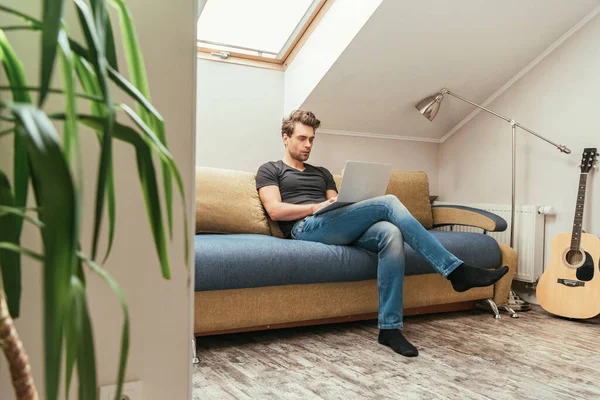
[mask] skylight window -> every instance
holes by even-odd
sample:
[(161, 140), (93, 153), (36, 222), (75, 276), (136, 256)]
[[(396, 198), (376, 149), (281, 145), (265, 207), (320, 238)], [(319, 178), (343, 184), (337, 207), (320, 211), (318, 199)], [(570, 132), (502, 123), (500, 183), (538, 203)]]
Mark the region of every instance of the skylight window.
[(198, 21), (198, 45), (201, 50), (216, 52), (226, 52), (234, 56), (263, 59), (269, 61), (282, 63), (292, 49), (296, 42), (323, 4), (325, 0), (208, 0)]

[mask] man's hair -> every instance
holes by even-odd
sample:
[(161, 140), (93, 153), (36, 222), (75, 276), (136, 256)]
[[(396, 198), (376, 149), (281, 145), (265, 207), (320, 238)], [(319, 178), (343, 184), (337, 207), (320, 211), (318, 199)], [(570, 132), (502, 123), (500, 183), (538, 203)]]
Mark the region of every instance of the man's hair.
[(282, 119), (282, 138), (284, 134), (290, 137), (293, 135), (295, 122), (299, 122), (303, 124), (311, 127), (315, 130), (319, 128), (321, 122), (315, 116), (311, 111), (295, 110), (287, 117)]

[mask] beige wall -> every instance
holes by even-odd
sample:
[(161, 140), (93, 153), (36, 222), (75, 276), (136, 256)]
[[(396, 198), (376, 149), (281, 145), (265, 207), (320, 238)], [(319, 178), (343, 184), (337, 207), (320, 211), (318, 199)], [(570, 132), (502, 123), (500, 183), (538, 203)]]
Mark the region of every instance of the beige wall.
[[(516, 200), (518, 204), (546, 204), (556, 207), (558, 216), (547, 218), (547, 238), (551, 239), (555, 234), (572, 229), (581, 155), (584, 147), (600, 147), (598, 124), (598, 89), (600, 85), (600, 49), (596, 43), (600, 33), (600, 17), (596, 17), (570, 38), (489, 106), (493, 110), (512, 118), (552, 140), (571, 148), (572, 155), (563, 155), (550, 145), (523, 131), (518, 132)], [(440, 167), (439, 182), (441, 199), (450, 201), (510, 203), (511, 167), (511, 130), (509, 124), (491, 115), (481, 113), (440, 146)], [(600, 235), (600, 176), (592, 173), (588, 180), (588, 190), (583, 229), (589, 232)], [(550, 247), (547, 243), (546, 256)], [(445, 101), (458, 101), (450, 98)]]
[[(134, 151), (118, 142), (114, 153), (117, 199), (117, 231), (114, 248), (106, 268), (120, 284), (129, 303), (131, 318), (130, 354), (126, 380), (142, 380), (144, 384), (144, 399), (154, 400), (190, 398), (191, 291), (184, 263), (181, 212), (177, 200), (174, 212), (176, 224), (173, 244), (169, 246), (173, 276), (172, 281), (164, 281), (161, 277), (137, 177)], [(147, 67), (153, 102), (165, 119), (169, 144), (185, 182), (190, 213), (193, 205), (193, 174), (195, 74), (195, 30), (196, 0), (175, 0), (167, 2), (154, 2), (151, 7), (143, 0), (128, 0), (128, 5), (135, 21)], [(117, 301), (109, 289), (91, 274), (88, 283), (95, 338), (99, 385), (112, 384), (116, 377), (121, 324), (121, 312)], [(39, 265), (26, 261), (23, 266), (23, 283), (22, 316), (17, 322), (17, 327), (30, 357), (34, 377), (39, 387), (43, 389), (42, 317), (41, 312), (41, 277)], [(86, 184), (83, 242), (84, 250), (89, 250), (92, 211), (98, 152), (97, 142), (90, 131), (82, 131)], [(36, 34), (11, 32), (9, 36), (26, 65), (28, 82), (32, 87), (38, 84), (37, 66), (39, 53), (39, 38)], [(8, 379), (8, 372), (4, 358), (0, 356), (0, 399), (14, 398)], [(8, 171), (12, 158), (11, 141), (4, 137), (0, 142), (0, 167)], [(2, 3), (40, 17), (39, 2), (23, 2), (19, 0), (10, 0)], [(23, 245), (39, 249), (39, 239), (35, 231), (29, 229), (24, 232)], [(49, 103), (49, 110), (62, 108), (62, 98), (54, 96)], [(65, 2), (72, 30), (75, 21), (72, 2)], [(119, 36), (120, 67), (124, 68)], [(118, 20), (113, 18), (114, 26), (118, 30)], [(57, 71), (55, 86), (60, 84)]]

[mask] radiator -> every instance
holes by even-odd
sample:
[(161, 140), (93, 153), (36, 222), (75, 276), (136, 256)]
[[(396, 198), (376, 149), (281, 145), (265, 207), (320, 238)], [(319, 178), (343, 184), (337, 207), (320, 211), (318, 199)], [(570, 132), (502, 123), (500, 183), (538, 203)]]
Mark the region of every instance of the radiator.
[[(544, 267), (544, 215), (538, 212), (538, 206), (530, 205), (516, 205), (515, 212), (514, 248), (518, 258), (517, 270), (514, 279), (534, 284), (542, 274)], [(497, 214), (506, 220), (508, 227), (504, 232), (487, 232), (487, 234), (503, 244), (510, 245), (510, 225), (511, 209), (510, 204), (497, 204), (463, 203), (436, 201), (433, 205), (460, 205), (482, 209)], [(467, 232), (484, 232), (479, 228), (455, 225), (435, 228), (439, 230)]]

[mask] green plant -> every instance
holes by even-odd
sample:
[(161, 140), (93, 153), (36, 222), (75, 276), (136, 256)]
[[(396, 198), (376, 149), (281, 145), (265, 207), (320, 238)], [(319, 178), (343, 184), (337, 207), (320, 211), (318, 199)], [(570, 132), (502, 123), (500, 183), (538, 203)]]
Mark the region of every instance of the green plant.
[[(98, 262), (100, 229), (106, 207), (108, 211), (108, 245), (101, 262), (109, 257), (115, 231), (116, 209), (113, 160), (113, 142), (118, 141), (133, 146), (136, 153), (138, 175), (163, 277), (169, 279), (171, 274), (166, 239), (173, 234), (172, 189), (174, 183), (184, 204), (183, 182), (167, 146), (163, 119), (150, 102), (150, 93), (143, 60), (130, 14), (123, 0), (109, 0), (118, 13), (130, 82), (119, 72), (112, 27), (105, 0), (72, 0), (86, 41), (84, 45), (69, 36), (63, 16), (64, 0), (42, 0), (43, 17), (41, 21), (0, 4), (0, 10), (25, 24), (0, 27), (0, 59), (9, 86), (0, 86), (0, 91), (12, 94), (12, 101), (0, 100), (0, 121), (6, 128), (0, 130), (0, 141), (13, 137), (14, 155), (12, 185), (4, 171), (0, 170), (0, 342), (10, 365), (17, 398), (37, 398), (28, 368), (27, 358), (19, 343), (11, 318), (18, 318), (21, 292), (21, 256), (31, 257), (43, 266), (43, 287), (45, 399), (52, 400), (58, 397), (63, 357), (66, 361), (66, 386), (67, 396), (75, 368), (77, 368), (79, 399), (96, 399), (96, 372), (93, 335), (87, 303), (86, 270), (101, 277), (119, 298), (123, 311), (123, 322), (116, 398), (119, 399), (126, 367), (129, 342), (129, 319), (127, 305), (119, 287)], [(80, 136), (90, 132), (96, 135), (100, 145), (100, 159), (97, 172), (91, 253), (89, 257), (84, 254), (81, 239), (83, 178)], [(3, 32), (18, 29), (41, 35), (41, 49), (39, 86), (28, 86), (22, 64)], [(30, 223), (39, 228), (44, 252), (38, 254), (19, 245), (23, 223)], [(45, 113), (48, 95), (60, 95), (64, 100), (64, 111)], [(114, 101), (112, 94), (115, 86), (126, 93), (136, 104), (136, 109)], [(164, 211), (154, 162), (157, 155), (160, 162), (164, 192)], [(50, 88), (55, 64), (60, 64), (62, 88)], [(184, 203), (185, 255), (187, 262), (188, 252), (186, 208)], [(28, 208), (28, 187), (32, 188), (36, 208)], [(88, 113), (77, 110), (82, 101), (90, 103)], [(62, 139), (54, 128), (57, 121), (63, 128)], [(121, 116), (127, 117), (132, 127), (119, 122)], [(31, 100), (37, 94), (37, 105)], [(166, 212), (166, 225), (162, 214)]]

